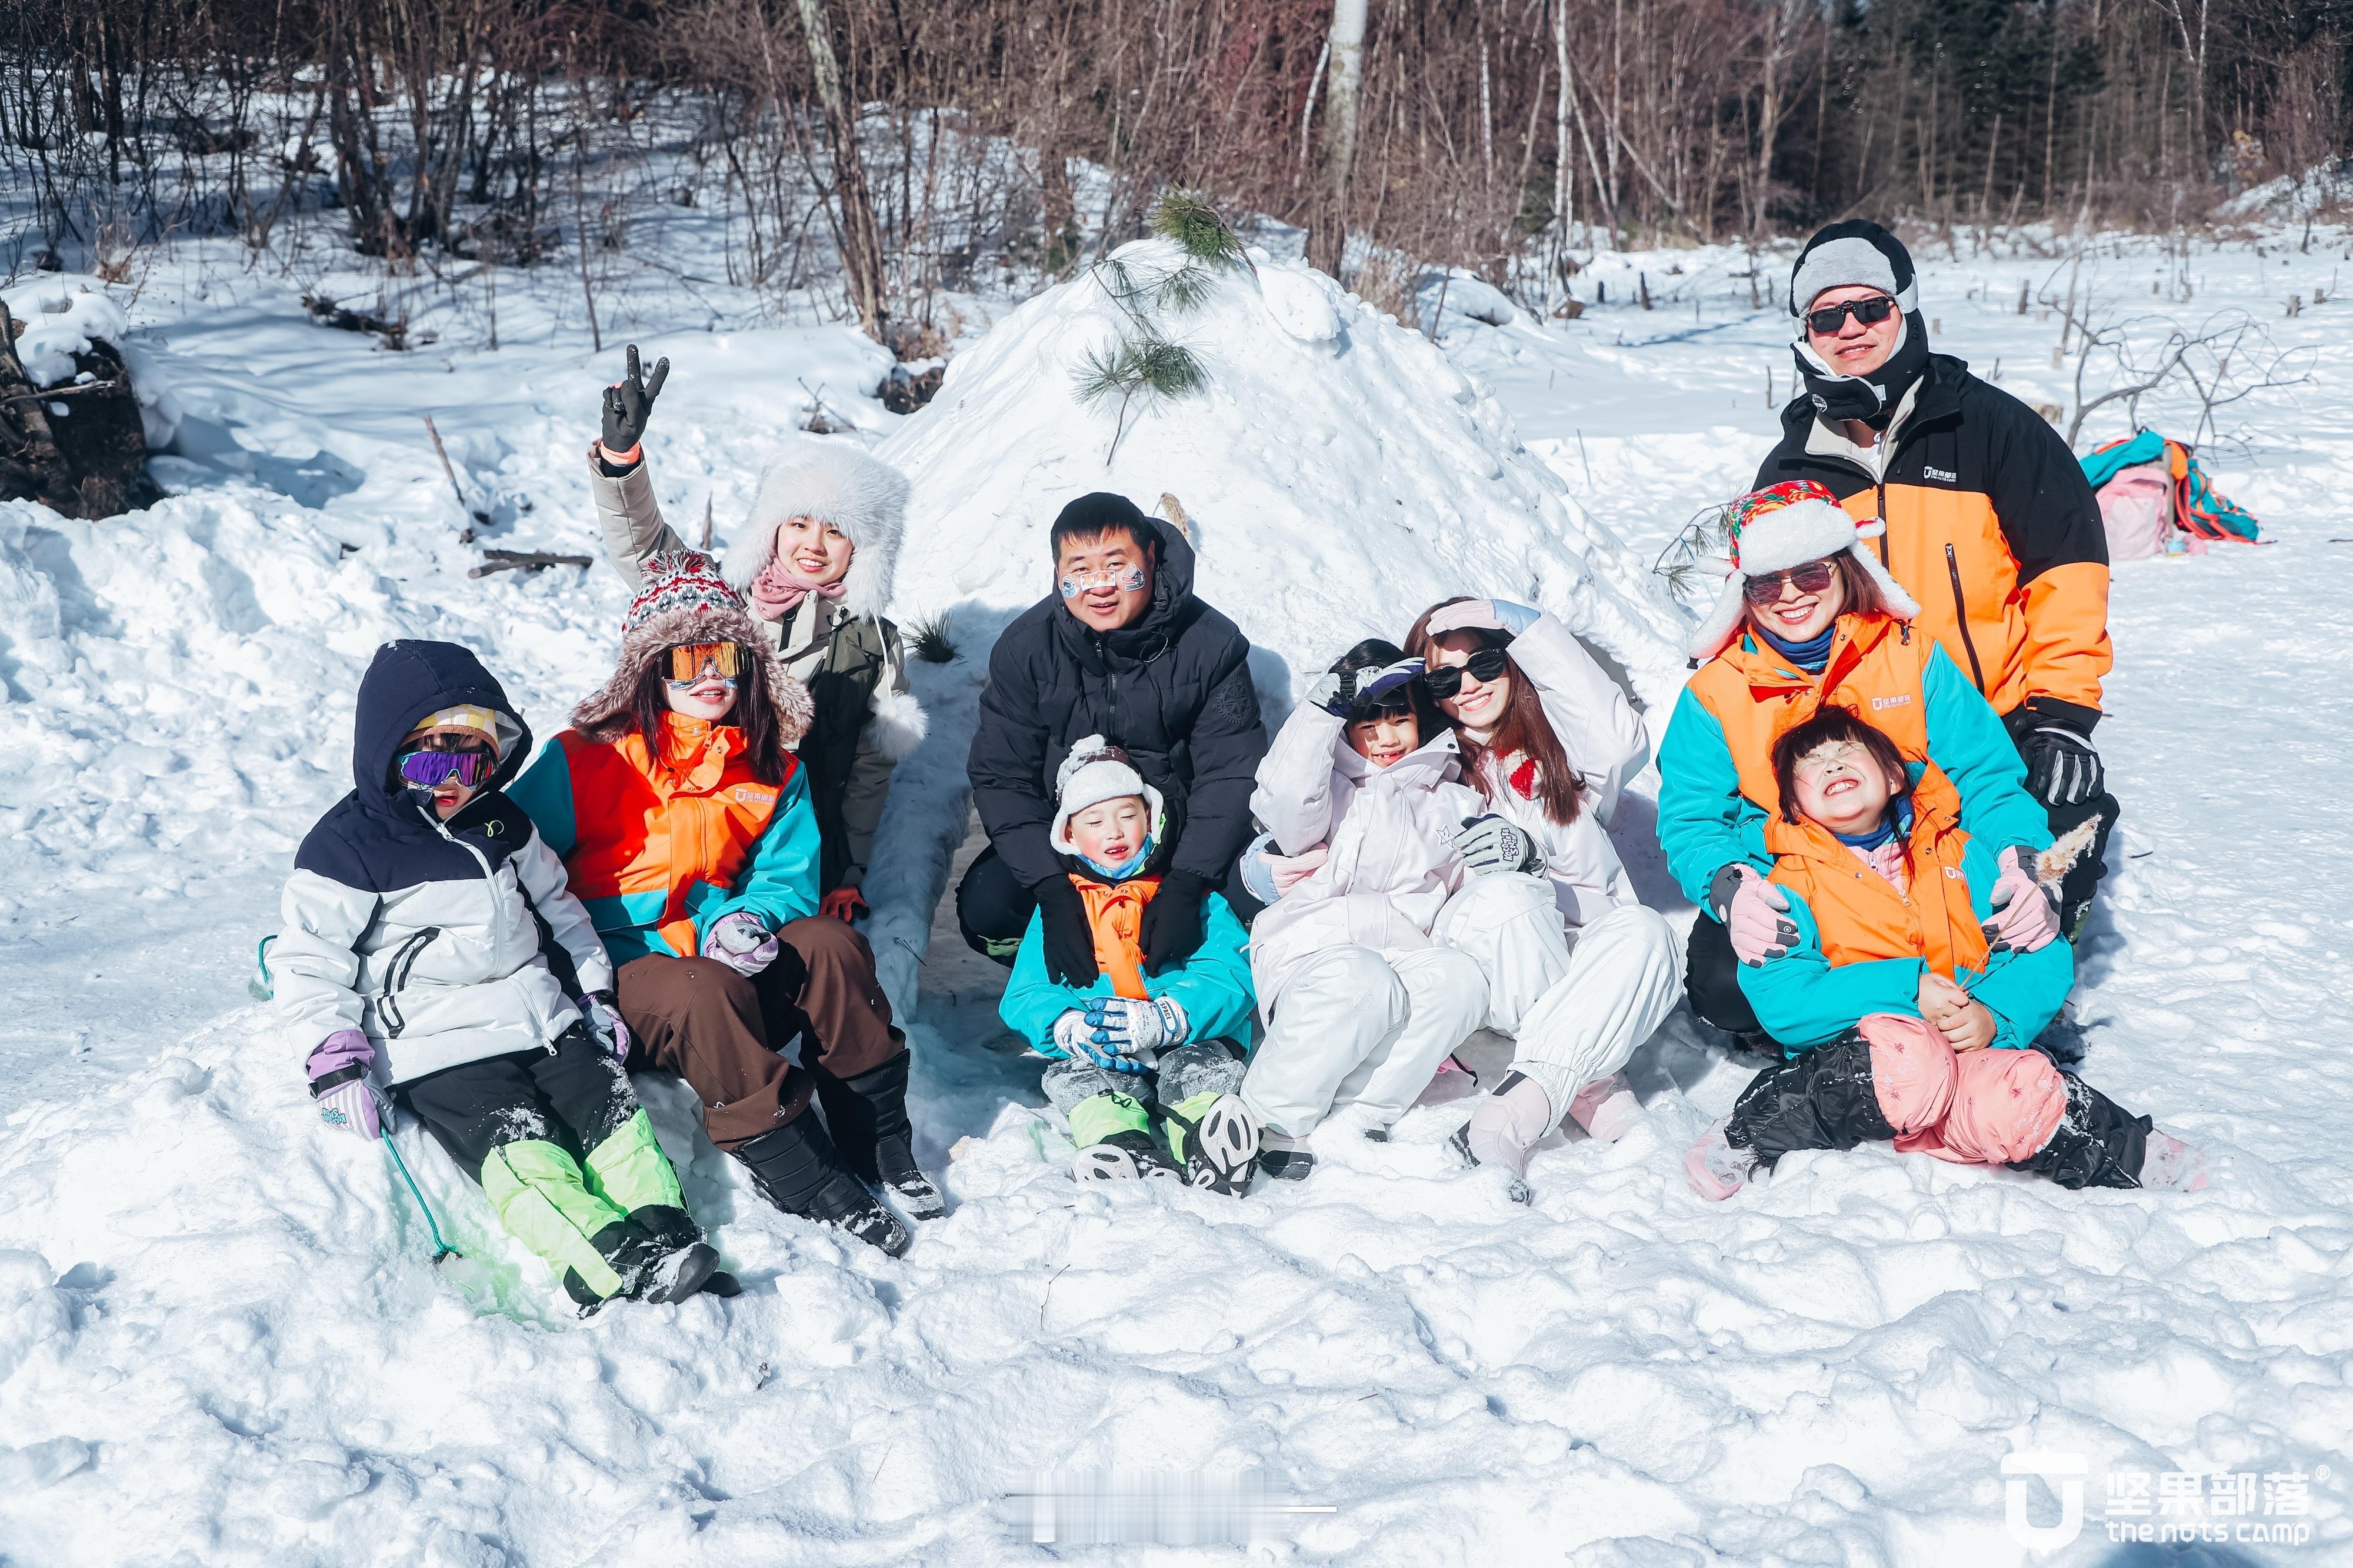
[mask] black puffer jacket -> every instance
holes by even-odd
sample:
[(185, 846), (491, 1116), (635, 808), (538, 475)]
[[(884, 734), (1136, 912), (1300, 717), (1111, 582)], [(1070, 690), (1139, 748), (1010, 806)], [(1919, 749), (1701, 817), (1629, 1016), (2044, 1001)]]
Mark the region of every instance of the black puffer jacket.
[(1125, 748), (1144, 778), (1165, 795), (1174, 849), (1166, 864), (1221, 886), (1250, 835), (1249, 802), (1256, 769), (1269, 744), (1247, 664), (1250, 645), (1234, 623), (1193, 595), (1194, 552), (1178, 530), (1156, 518), (1147, 520), (1160, 548), (1151, 605), (1136, 626), (1101, 635), (1083, 626), (1050, 595), (1016, 618), (995, 645), (968, 765), (977, 811), (995, 848), (1021, 884), (1031, 889), (1066, 871), (1050, 843), (1056, 773), (1073, 742), (1097, 733)]

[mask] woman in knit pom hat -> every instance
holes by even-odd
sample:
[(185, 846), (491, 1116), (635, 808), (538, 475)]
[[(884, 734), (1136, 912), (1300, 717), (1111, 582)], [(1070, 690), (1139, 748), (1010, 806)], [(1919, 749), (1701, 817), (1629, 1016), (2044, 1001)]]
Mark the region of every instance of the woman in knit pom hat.
[[(807, 771), (820, 837), (819, 888), (823, 912), (848, 921), (867, 912), (860, 889), (896, 764), (921, 744), (928, 722), (910, 687), (899, 631), (887, 617), (911, 489), (903, 474), (848, 441), (802, 436), (790, 438), (769, 459), (747, 520), (733, 529), (723, 569), (728, 583), (745, 599), (757, 640), (777, 652), (785, 668), (807, 686), (814, 714), (797, 751)], [(632, 345), (624, 380), (605, 389), (602, 436), (587, 457), (592, 489), (607, 557), (634, 588), (649, 558), (687, 547), (662, 518), (640, 445), (645, 423), (669, 373), (666, 358), (643, 375)]]
[(1960, 826), (1997, 849), (2004, 872), (1994, 897), (1998, 938), (2028, 952), (2056, 935), (2056, 914), (2033, 878), (2034, 855), (2052, 842), (2043, 810), (2023, 789), (2024, 770), (1999, 717), (1936, 641), (1912, 625), (1920, 607), (1865, 545), (1881, 525), (1855, 522), (1823, 485), (1799, 479), (1753, 492), (1734, 502), (1725, 517), (1730, 570), (1719, 600), (1689, 647), (1700, 668), (1682, 692), (1660, 749), (1659, 837), (1673, 877), (1707, 915), (1694, 923), (1685, 975), (1694, 1010), (1709, 1022), (1777, 1055), (1739, 988), (1736, 963), (1756, 964), (1786, 952), (1796, 936), (1784, 897), (1765, 879), (1774, 865), (1764, 843), (1764, 823), (1780, 802), (1771, 755), (1777, 738), (1827, 706), (1862, 713), (1912, 762), (1933, 762), (1958, 790)]
[[(884, 1182), (919, 1219), (944, 1212), (937, 1192), (915, 1165), (906, 1105), (908, 1050), (877, 981), (868, 941), (849, 923), (818, 916), (819, 835), (807, 770), (792, 751), (810, 724), (810, 695), (777, 658), (710, 557), (689, 552), (649, 558), (624, 626), (618, 667), (509, 791), (560, 856), (615, 964), (620, 1011), (650, 1064), (681, 1073), (696, 1089), (712, 1142), (747, 1164), (764, 1193), (787, 1212), (834, 1224), (896, 1256), (909, 1245), (907, 1230), (854, 1179)], [(804, 1070), (781, 1055), (799, 1035)], [(827, 1126), (807, 1112), (812, 1094), (823, 1101)]]

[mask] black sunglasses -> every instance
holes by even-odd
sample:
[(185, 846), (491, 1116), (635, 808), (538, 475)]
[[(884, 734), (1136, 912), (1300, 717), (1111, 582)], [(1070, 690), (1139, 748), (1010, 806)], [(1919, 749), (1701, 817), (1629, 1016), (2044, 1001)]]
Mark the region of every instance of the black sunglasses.
[(1503, 648), (1486, 647), (1472, 653), (1463, 665), (1437, 667), (1427, 670), (1420, 679), (1432, 696), (1441, 700), (1453, 699), (1460, 692), (1466, 673), (1482, 683), (1493, 681), (1504, 673), (1508, 661), (1507, 653)]
[(1814, 334), (1828, 335), (1838, 331), (1847, 315), (1852, 313), (1856, 321), (1865, 325), (1876, 325), (1887, 320), (1897, 309), (1896, 301), (1883, 294), (1839, 303), (1809, 310), (1806, 319), (1809, 329)]

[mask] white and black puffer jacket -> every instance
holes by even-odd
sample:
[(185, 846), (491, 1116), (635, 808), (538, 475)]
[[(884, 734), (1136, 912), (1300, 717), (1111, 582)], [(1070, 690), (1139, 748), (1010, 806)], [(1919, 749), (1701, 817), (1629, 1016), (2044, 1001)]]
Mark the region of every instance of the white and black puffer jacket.
[[(531, 752), (530, 734), (497, 684), (469, 651), (448, 643), (399, 641), (380, 648), (360, 687), (354, 737), (354, 787), (305, 837), (281, 900), (283, 928), (267, 954), (290, 1041), (301, 1060), (332, 1033), (360, 1029), (377, 1052), (371, 1077), (387, 1087), (474, 1060), (549, 1046), (580, 1017), (542, 948), (541, 920), (575, 970), (581, 993), (612, 988), (613, 967), (558, 858), (500, 788)], [(463, 703), (489, 707), (512, 720), (516, 731), (487, 788), (445, 824), (411, 791), (392, 789), (389, 773), (399, 743), (426, 715)]]
[(1460, 782), (1460, 752), (1453, 733), (1445, 731), (1383, 770), (1347, 745), (1344, 721), (1303, 702), (1288, 718), (1259, 767), (1250, 808), (1285, 855), (1295, 856), (1322, 844), (1329, 849), (1323, 864), (1261, 912), (1251, 927), (1252, 981), (1263, 1013), (1270, 1017), (1283, 985), (1304, 959), (1335, 947), (1351, 944), (1393, 954), (1430, 946), (1429, 933), (1442, 907), (1463, 884), (1467, 872), (1452, 844), (1463, 819), (1487, 810), (1476, 791)]

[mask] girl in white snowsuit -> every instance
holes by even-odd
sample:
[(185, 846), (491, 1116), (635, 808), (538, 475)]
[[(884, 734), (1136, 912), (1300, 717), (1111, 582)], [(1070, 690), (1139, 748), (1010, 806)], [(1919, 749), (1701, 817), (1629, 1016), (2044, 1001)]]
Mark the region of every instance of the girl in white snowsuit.
[(1607, 833), (1625, 783), (1648, 763), (1649, 739), (1622, 690), (1557, 619), (1505, 601), (1451, 599), (1426, 612), (1409, 636), (1408, 650), (1429, 663), (1424, 683), (1452, 725), (1483, 820), (1465, 823), (1457, 847), (1474, 878), (1437, 922), (1437, 938), (1474, 959), (1487, 987), (1486, 1026), (1517, 1042), (1512, 1070), (1454, 1140), (1466, 1159), (1524, 1176), (1530, 1151), (1567, 1113), (1603, 1141), (1624, 1135), (1641, 1110), (1620, 1069), (1672, 1010), (1681, 988), (1680, 947), (1661, 914), (1640, 904)]
[(1360, 1105), (1383, 1130), (1413, 1102), (1453, 1048), (1482, 1023), (1488, 1007), (1487, 987), (1473, 956), (1433, 940), (1430, 928), (1468, 876), (1451, 841), (1461, 821), (1484, 811), (1477, 794), (1461, 783), (1457, 743), (1414, 680), (1422, 667), (1377, 638), (1360, 644), (1317, 680), (1283, 726), (1257, 771), (1250, 811), (1270, 833), (1272, 903), (1253, 922), (1250, 950), (1252, 978), (1266, 1031), (1240, 1093), (1262, 1127), (1261, 1165), (1272, 1176), (1303, 1178), (1312, 1163), (1306, 1137), (1337, 1107)]

